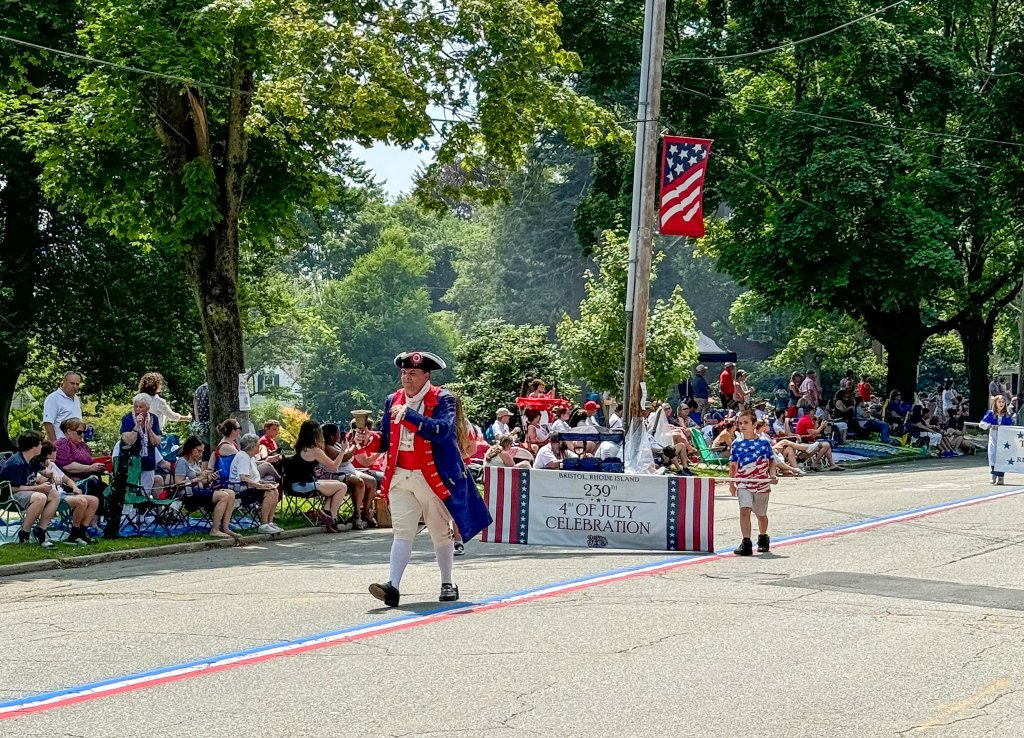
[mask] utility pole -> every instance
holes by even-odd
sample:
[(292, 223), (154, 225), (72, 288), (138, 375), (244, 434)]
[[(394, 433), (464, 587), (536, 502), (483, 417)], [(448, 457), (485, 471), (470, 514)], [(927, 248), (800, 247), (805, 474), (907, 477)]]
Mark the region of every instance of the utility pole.
[(643, 44), (637, 117), (626, 301), (626, 348), (623, 395), (624, 427), (628, 430), (632, 419), (642, 415), (640, 382), (644, 380), (646, 361), (646, 341), (655, 210), (660, 103), (666, 0), (646, 0), (645, 7)]

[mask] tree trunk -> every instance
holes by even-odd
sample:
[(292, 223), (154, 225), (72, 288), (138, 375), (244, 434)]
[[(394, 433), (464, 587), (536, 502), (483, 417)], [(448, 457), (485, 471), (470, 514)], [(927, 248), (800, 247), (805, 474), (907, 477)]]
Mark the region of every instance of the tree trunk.
[(968, 394), (970, 406), (969, 420), (976, 421), (988, 410), (989, 399), (988, 389), (989, 379), (989, 361), (993, 329), (981, 314), (973, 314), (964, 317), (956, 326), (963, 345), (967, 370)]
[(4, 223), (0, 243), (0, 450), (10, 450), (14, 447), (9, 434), (9, 416), (13, 397), (20, 375), (28, 358), (29, 340), (35, 317), (33, 293), (36, 253), (41, 244), (42, 236), (39, 227), (43, 196), (38, 183), (38, 172), (29, 155), (19, 152), (9, 159), (14, 164), (5, 171), (6, 185), (0, 193), (0, 219)]
[(239, 254), (236, 222), (232, 230), (223, 219), (215, 229), (193, 244), (191, 258), (187, 259), (187, 272), (200, 310), (207, 363), (206, 378), (210, 388), (211, 426), (215, 426), (229, 417), (234, 417), (244, 423), (249, 413), (239, 410), (238, 393), (238, 375), (245, 372), (241, 316), (238, 306)]
[(905, 400), (913, 400), (917, 389), (918, 371), (921, 352), (924, 342), (930, 334), (928, 329), (921, 323), (919, 314), (907, 315), (885, 314), (879, 313), (876, 319), (865, 322), (865, 328), (885, 349), (888, 356), (885, 394), (897, 390)]
[(194, 237), (189, 244), (186, 256), (186, 272), (200, 310), (207, 363), (206, 377), (210, 390), (211, 427), (230, 417), (235, 417), (245, 428), (249, 411), (239, 409), (239, 376), (245, 373), (243, 332), (238, 300), (240, 249), (239, 223), (244, 200), (244, 188), (248, 162), (248, 137), (245, 131), (245, 123), (251, 108), (252, 73), (246, 64), (249, 54), (244, 47), (236, 45), (231, 78), (232, 88), (240, 92), (232, 94), (224, 140), (215, 145), (210, 139), (210, 129), (204, 101), (198, 93), (190, 89), (167, 99), (168, 109), (191, 128), (192, 140), (185, 144), (171, 135), (163, 136), (165, 147), (172, 155), (172, 174), (180, 177), (185, 161), (199, 161), (209, 168), (217, 184), (219, 219), (210, 231)]

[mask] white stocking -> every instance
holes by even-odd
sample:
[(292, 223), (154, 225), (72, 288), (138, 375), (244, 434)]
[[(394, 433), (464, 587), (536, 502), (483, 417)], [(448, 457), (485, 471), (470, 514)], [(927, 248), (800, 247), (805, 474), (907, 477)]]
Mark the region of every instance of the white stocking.
[(411, 541), (394, 538), (390, 555), (390, 576), (389, 580), (394, 587), (400, 588), (401, 579), (410, 560), (413, 546), (413, 542)]
[(449, 542), (435, 546), (437, 561), (440, 571), (442, 584), (452, 583), (452, 577), (454, 553), (454, 542), (450, 541)]

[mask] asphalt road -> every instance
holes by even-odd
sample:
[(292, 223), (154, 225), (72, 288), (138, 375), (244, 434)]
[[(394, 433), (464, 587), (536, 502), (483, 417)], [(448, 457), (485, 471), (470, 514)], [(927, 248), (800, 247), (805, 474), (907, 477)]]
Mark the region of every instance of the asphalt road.
[[(1024, 493), (918, 518), (779, 547), (771, 556), (706, 558), (677, 568), (445, 618), (432, 616), (377, 635), (0, 721), (0, 736), (164, 737), (191, 736), (427, 736), (431, 735), (662, 736), (1008, 736), (1020, 734), (1024, 720)], [(0, 580), (0, 619), (9, 644), (0, 663), (1, 701), (436, 609), (437, 579), (428, 537), (420, 536), (403, 588), (403, 610), (385, 610), (365, 592), (368, 583), (385, 577), (389, 535), (371, 530)], [(772, 494), (770, 515), (775, 538), (1016, 488), (992, 488), (979, 461), (957, 458), (786, 481)], [(473, 544), (455, 569), (464, 601), (473, 601), (666, 559), (666, 554)], [(722, 493), (716, 503), (716, 547), (736, 542), (736, 503)]]

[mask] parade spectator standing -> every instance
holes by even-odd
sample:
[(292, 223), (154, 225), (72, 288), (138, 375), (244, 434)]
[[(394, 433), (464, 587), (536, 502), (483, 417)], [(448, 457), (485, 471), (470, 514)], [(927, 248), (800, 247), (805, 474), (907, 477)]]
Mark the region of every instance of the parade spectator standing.
[(83, 418), (80, 398), (78, 396), (82, 381), (81, 375), (76, 372), (67, 372), (64, 376), (60, 387), (46, 397), (43, 407), (43, 424), (47, 439), (54, 443), (65, 436), (60, 429), (61, 422), (69, 418)]
[(757, 544), (758, 552), (765, 553), (770, 550), (767, 513), (770, 489), (770, 485), (778, 483), (773, 447), (769, 441), (758, 437), (755, 430), (755, 416), (750, 410), (739, 413), (738, 422), (741, 437), (733, 443), (729, 456), (731, 478), (743, 481), (730, 481), (730, 494), (738, 498), (740, 514), (741, 543), (733, 553), (739, 556), (749, 556), (753, 554), (751, 536), (752, 530), (750, 518), (751, 511), (757, 517), (759, 532)]
[(740, 411), (748, 409), (748, 404), (752, 395), (752, 391), (748, 386), (746, 382), (747, 372), (741, 369), (737, 371), (734, 381), (734, 387), (733, 400), (736, 408)]
[(788, 385), (788, 393), (789, 397), (787, 411), (787, 416), (792, 419), (797, 417), (801, 396), (801, 392), (800, 388), (803, 380), (803, 375), (798, 372), (793, 372), (791, 379)]
[(600, 405), (596, 401), (590, 400), (585, 403), (583, 408), (587, 416), (583, 419), (581, 424), (596, 428), (600, 427), (600, 422), (596, 412), (600, 409)]
[(706, 365), (700, 364), (694, 369), (694, 375), (690, 380), (690, 390), (687, 397), (681, 398), (682, 400), (693, 399), (697, 404), (697, 410), (703, 414), (709, 407), (710, 390), (706, 379), (707, 369)]
[(733, 397), (735, 390), (734, 373), (735, 365), (733, 362), (726, 362), (719, 378), (719, 396), (723, 410), (733, 406)]
[(1009, 406), (1009, 393), (1004, 383), (1001, 375), (995, 374), (992, 381), (989, 386), (989, 393), (990, 397), (1003, 396)]
[(1002, 485), (1004, 481), (1004, 472), (996, 472), (994, 468), (1000, 426), (1008, 426), (1013, 425), (1013, 419), (1011, 415), (1005, 398), (1001, 393), (992, 397), (990, 409), (979, 423), (979, 427), (989, 432), (988, 445), (988, 459), (991, 471), (991, 484)]
[(867, 374), (861, 375), (861, 380), (857, 386), (857, 393), (863, 402), (870, 404), (874, 389), (870, 382)]
[(382, 424), (381, 447), (387, 450), (386, 476), (382, 485), (382, 494), (389, 499), (394, 537), (390, 555), (388, 581), (369, 585), (370, 594), (390, 607), (399, 606), (401, 580), (411, 558), (413, 543), (422, 519), (433, 542), (441, 580), (440, 602), (451, 602), (459, 600), (459, 591), (453, 580), (456, 528), (464, 540), (470, 540), (491, 523), (491, 517), (463, 462), (456, 435), (456, 398), (448, 391), (431, 383), (431, 372), (446, 369), (446, 364), (436, 355), (420, 351), (399, 353), (393, 361), (401, 371), (401, 388), (387, 398)]
[(211, 430), (210, 395), (209, 385), (205, 382), (194, 390), (193, 398), (194, 422), (193, 428), (195, 434), (204, 442), (204, 459), (208, 457), (209, 453)]
[(147, 491), (152, 491), (156, 466), (156, 450), (161, 444), (161, 428), (157, 419), (150, 411), (152, 398), (149, 394), (139, 392), (133, 399), (133, 410), (123, 416), (121, 424), (121, 443), (130, 447), (132, 456), (139, 457), (141, 462), (140, 486)]
[(852, 392), (855, 387), (855, 374), (853, 369), (847, 369), (844, 378), (840, 380), (839, 389), (843, 391), (849, 390)]
[(810, 408), (812, 411), (817, 408), (820, 402), (821, 394), (821, 388), (817, 380), (816, 370), (807, 370), (806, 376), (803, 380), (800, 386), (801, 398), (801, 407)]
[(501, 438), (510, 434), (509, 420), (511, 417), (511, 413), (507, 408), (501, 407), (496, 411), (496, 418), (491, 427), (491, 434), (495, 443)]
[[(39, 455), (42, 445), (42, 439), (38, 433), (28, 432), (20, 435), (17, 440), (18, 451), (8, 459), (0, 470), (0, 481), (7, 481), (11, 486), (14, 499), (23, 510), (22, 526), (18, 533), (18, 543), (28, 543), (33, 533), (38, 543), (44, 548), (53, 548), (53, 543), (48, 540), (47, 535), (48, 525), (53, 518), (60, 501), (60, 493), (50, 484), (38, 481), (32, 467), (32, 462)], [(38, 525), (33, 532), (33, 525), (38, 522)]]
[(138, 392), (150, 395), (151, 399), (150, 411), (157, 419), (159, 427), (166, 430), (166, 422), (188, 422), (192, 420), (192, 416), (188, 414), (180, 414), (171, 409), (167, 402), (159, 395), (163, 388), (164, 378), (159, 372), (150, 372), (143, 375), (138, 384)]

